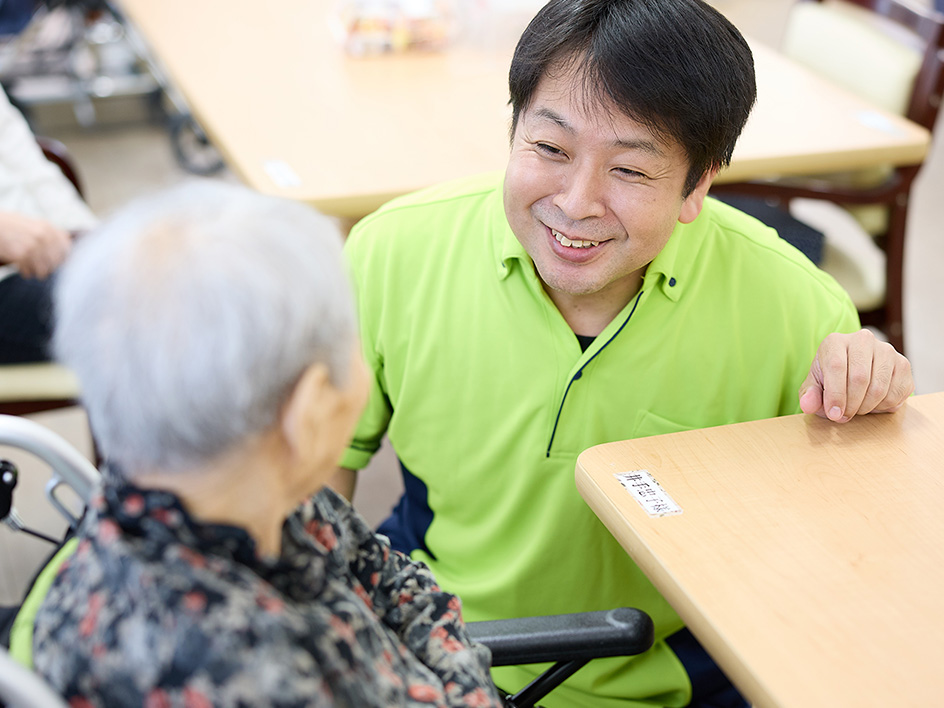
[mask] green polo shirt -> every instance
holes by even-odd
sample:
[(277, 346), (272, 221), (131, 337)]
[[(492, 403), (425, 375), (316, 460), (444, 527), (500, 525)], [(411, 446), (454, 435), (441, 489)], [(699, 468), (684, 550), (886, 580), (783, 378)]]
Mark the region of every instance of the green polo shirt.
[[(371, 399), (341, 464), (356, 469), (365, 466), (386, 433), (404, 469), (406, 496), (382, 530), (432, 568), (442, 587), (461, 596), (467, 621), (626, 607), (642, 608), (654, 619), (657, 641), (652, 650), (637, 658), (595, 660), (541, 702), (547, 706), (686, 705), (691, 690), (686, 673), (662, 639), (682, 627), (680, 619), (584, 503), (573, 484), (577, 454), (598, 443), (800, 412), (797, 393), (821, 340), (829, 333), (854, 331), (860, 327), (853, 304), (836, 282), (756, 220), (710, 198), (694, 223), (677, 226), (667, 245), (647, 269), (642, 288), (585, 352), (541, 285), (532, 263), (508, 226), (503, 212), (501, 175), (489, 174), (442, 185), (395, 200), (355, 226), (346, 247), (357, 294), (364, 353), (373, 374)], [(497, 684), (508, 690), (519, 690), (536, 672), (511, 667), (494, 671)]]

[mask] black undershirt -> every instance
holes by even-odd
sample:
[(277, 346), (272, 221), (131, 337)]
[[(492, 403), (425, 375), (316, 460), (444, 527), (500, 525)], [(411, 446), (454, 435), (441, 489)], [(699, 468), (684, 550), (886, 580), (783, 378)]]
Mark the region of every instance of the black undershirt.
[(582, 352), (585, 352), (593, 342), (596, 338), (593, 336), (588, 336), (576, 334), (575, 335), (580, 345)]

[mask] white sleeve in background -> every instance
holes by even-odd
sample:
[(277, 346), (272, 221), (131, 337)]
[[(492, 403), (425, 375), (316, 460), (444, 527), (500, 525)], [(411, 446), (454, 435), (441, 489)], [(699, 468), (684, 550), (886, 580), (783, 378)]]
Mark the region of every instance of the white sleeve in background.
[(48, 161), (43, 154), (23, 116), (12, 106), (4, 93), (0, 90), (0, 210), (14, 212), (46, 220), (61, 228), (68, 230), (85, 230), (95, 225), (97, 219), (56, 165)]

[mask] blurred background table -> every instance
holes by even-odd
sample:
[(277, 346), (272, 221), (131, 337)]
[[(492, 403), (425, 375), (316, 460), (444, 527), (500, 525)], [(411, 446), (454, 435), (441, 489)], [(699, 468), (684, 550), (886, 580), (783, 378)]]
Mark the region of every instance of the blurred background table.
[[(813, 416), (800, 415), (606, 444), (589, 449), (577, 459), (577, 488), (596, 514), (655, 584), (747, 698), (759, 707), (928, 706), (941, 702), (941, 636), (944, 632), (944, 474), (944, 392), (913, 397), (898, 414), (864, 416), (841, 426)], [(643, 469), (653, 478), (651, 498), (662, 492), (682, 509), (679, 514), (652, 517), (614, 475)]]
[[(446, 52), (356, 57), (346, 56), (331, 29), (331, 1), (289, 0), (270, 7), (245, 0), (161, 0), (120, 0), (118, 5), (149, 46), (231, 169), (248, 185), (263, 192), (303, 200), (328, 213), (353, 220), (367, 214), (392, 197), (451, 178), (503, 168), (507, 159), (509, 122), (507, 74), (515, 40), (528, 19), (509, 16), (507, 26), (460, 39)], [(922, 160), (930, 140), (926, 130), (872, 107), (785, 60), (774, 51), (755, 42), (760, 100), (735, 153), (731, 168), (718, 178), (733, 181), (772, 174), (795, 174), (855, 168), (880, 163), (910, 164)]]

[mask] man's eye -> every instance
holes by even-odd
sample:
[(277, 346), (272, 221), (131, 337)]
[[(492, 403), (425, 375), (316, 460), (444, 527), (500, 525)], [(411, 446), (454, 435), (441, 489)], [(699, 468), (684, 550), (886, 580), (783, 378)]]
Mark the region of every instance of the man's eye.
[(557, 156), (564, 155), (563, 151), (551, 145), (544, 143), (539, 142), (535, 144), (537, 149), (538, 150), (547, 154)]
[(645, 179), (646, 175), (638, 171), (627, 168), (617, 168), (616, 172), (623, 176), (634, 179)]

